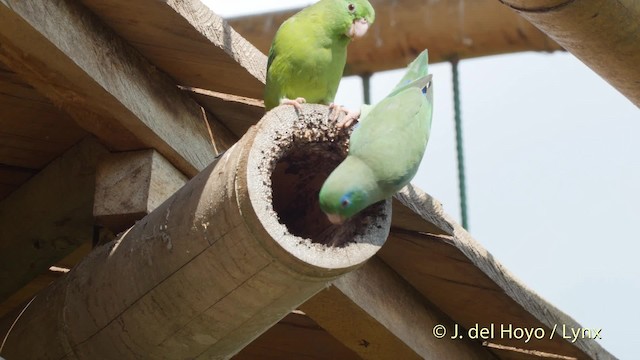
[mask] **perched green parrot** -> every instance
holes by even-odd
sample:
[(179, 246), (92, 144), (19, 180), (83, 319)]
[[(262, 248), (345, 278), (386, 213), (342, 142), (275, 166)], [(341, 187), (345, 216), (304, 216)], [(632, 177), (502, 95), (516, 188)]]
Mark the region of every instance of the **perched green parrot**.
[(299, 109), (301, 104), (306, 102), (330, 105), (337, 119), (339, 111), (348, 113), (338, 126), (340, 126), (359, 117), (359, 111), (350, 112), (333, 103), (334, 98), (346, 64), (347, 46), (351, 40), (364, 36), (375, 17), (374, 9), (367, 0), (322, 0), (297, 13), (282, 24), (276, 33), (269, 52), (264, 98), (266, 112), (281, 104), (292, 105)]
[(348, 156), (330, 175), (321, 188), (319, 196), (321, 209), (332, 223), (339, 224), (372, 204), (390, 197), (410, 182), (415, 175), (425, 151), (430, 132), (433, 102), (431, 77), (428, 73), (428, 54), (426, 49), (409, 65), (407, 73), (387, 97), (377, 104), (363, 111), (363, 116), (359, 125), (353, 132), (351, 136)]

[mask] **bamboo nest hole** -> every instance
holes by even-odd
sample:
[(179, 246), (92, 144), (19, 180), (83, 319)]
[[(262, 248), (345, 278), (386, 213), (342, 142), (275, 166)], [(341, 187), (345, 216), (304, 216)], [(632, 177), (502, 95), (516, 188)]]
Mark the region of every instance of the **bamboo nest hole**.
[(319, 207), (319, 192), (328, 175), (344, 160), (348, 152), (349, 137), (352, 130), (338, 129), (322, 110), (327, 107), (304, 106), (296, 121), (288, 127), (284, 126), (273, 131), (273, 137), (265, 158), (270, 160), (263, 164), (262, 170), (268, 173), (265, 185), (271, 188), (271, 202), (278, 221), (287, 228), (288, 232), (297, 237), (325, 247), (342, 248), (353, 243), (366, 242), (379, 246), (384, 242), (390, 225), (390, 205), (388, 201), (383, 201), (373, 205), (340, 225), (332, 225)]

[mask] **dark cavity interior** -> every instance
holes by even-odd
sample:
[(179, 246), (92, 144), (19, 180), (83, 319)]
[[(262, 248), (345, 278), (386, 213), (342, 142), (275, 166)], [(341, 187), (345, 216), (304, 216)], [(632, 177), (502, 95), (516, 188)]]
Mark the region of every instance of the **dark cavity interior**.
[(325, 180), (346, 156), (346, 146), (347, 134), (343, 134), (332, 141), (315, 142), (309, 139), (305, 141), (293, 141), (284, 154), (276, 164), (271, 176), (273, 195), (273, 207), (278, 216), (280, 222), (286, 226), (291, 234), (299, 237), (311, 239), (312, 242), (338, 247), (344, 246), (353, 240), (354, 235), (363, 234), (373, 217), (382, 215), (383, 206), (377, 203), (340, 225), (334, 225), (329, 222), (325, 214), (321, 211), (318, 198), (319, 192)]

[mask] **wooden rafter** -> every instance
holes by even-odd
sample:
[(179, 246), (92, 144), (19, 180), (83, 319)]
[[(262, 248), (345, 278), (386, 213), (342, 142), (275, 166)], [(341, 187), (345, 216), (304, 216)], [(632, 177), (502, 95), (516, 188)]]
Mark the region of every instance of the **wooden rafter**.
[(510, 8), (533, 24), (564, 47), (607, 81), (638, 107), (640, 107), (640, 32), (640, 2), (633, 0), (622, 0), (612, 1), (590, 0), (575, 1), (565, 0), (500, 0), (506, 8)]
[[(118, 36), (85, 7), (74, 1), (34, 1), (0, 1), (0, 15), (4, 19), (0, 24), (0, 59), (44, 94), (71, 114), (75, 121), (115, 150), (129, 150), (143, 148), (155, 148), (183, 172), (192, 176), (209, 164), (217, 154), (212, 143), (203, 112), (197, 103), (177, 88), (174, 81), (151, 64), (132, 47)], [(228, 148), (237, 139), (223, 126), (216, 126), (215, 137), (218, 141), (218, 152)]]
[[(429, 48), (430, 62), (446, 61), (455, 55), (461, 58), (468, 58), (489, 55), (522, 51), (561, 51), (561, 47), (533, 26), (506, 9), (495, 0), (431, 1), (417, 0), (370, 0), (376, 11), (376, 19), (367, 35), (349, 45), (346, 74), (362, 74), (404, 67), (424, 49)], [(228, 20), (232, 27), (263, 52), (267, 53), (275, 32), (281, 23), (300, 9), (248, 16)]]

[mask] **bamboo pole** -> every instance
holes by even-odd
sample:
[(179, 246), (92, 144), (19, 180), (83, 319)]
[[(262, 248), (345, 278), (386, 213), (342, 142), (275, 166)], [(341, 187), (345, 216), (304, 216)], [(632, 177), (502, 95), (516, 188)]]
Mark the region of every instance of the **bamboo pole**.
[(329, 281), (360, 266), (380, 248), (389, 233), (391, 201), (381, 202), (343, 226), (334, 227), (322, 215), (317, 204), (317, 193), (325, 177), (345, 156), (348, 136), (327, 119), (328, 107), (319, 105), (305, 105), (299, 117), (292, 107), (281, 107), (269, 113), (235, 145), (170, 198), (115, 241), (96, 249), (67, 275), (35, 298), (13, 327), (0, 354), (9, 359), (28, 359), (229, 358), (297, 306), (325, 287)]
[(636, 105), (640, 107), (640, 2), (636, 0), (579, 0), (499, 0), (517, 12), (564, 47), (607, 81)]

